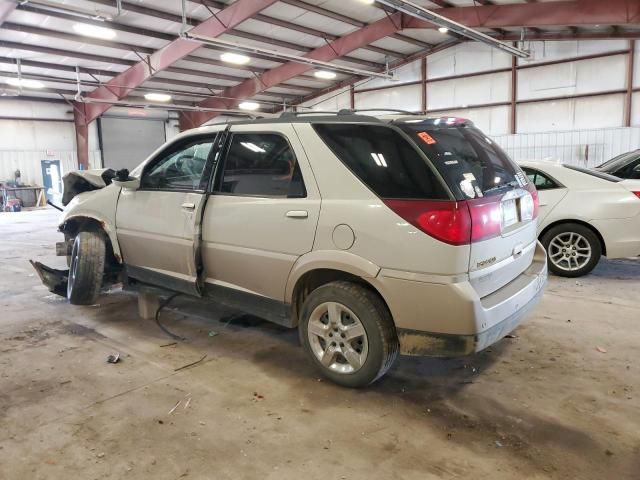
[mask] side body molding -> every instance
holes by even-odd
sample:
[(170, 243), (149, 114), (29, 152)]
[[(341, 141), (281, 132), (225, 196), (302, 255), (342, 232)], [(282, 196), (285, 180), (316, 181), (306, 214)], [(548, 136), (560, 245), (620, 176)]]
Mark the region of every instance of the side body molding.
[(331, 269), (346, 272), (360, 277), (372, 279), (376, 277), (380, 271), (379, 266), (357, 255), (345, 251), (325, 250), (315, 250), (303, 255), (296, 261), (289, 275), (285, 292), (285, 303), (292, 303), (294, 289), (299, 279), (305, 274), (313, 270), (322, 269)]

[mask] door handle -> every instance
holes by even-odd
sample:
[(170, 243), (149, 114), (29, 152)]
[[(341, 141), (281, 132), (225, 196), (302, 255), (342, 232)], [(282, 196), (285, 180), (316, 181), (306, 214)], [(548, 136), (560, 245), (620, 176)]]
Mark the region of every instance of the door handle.
[(308, 216), (308, 212), (303, 210), (293, 210), (286, 212), (285, 216), (291, 218), (307, 218)]
[(187, 210), (194, 210), (195, 208), (195, 204), (193, 203), (183, 203), (181, 206), (182, 209)]

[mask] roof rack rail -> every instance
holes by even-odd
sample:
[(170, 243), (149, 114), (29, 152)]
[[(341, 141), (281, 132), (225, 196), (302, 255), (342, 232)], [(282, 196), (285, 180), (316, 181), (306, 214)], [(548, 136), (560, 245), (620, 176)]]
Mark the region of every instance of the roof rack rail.
[(299, 116), (306, 115), (337, 115), (341, 113), (334, 111), (307, 111), (301, 112), (287, 111), (281, 113), (279, 117), (284, 119), (289, 118), (295, 118)]
[(413, 112), (405, 110), (388, 108), (369, 108), (367, 109), (342, 109), (338, 111), (337, 115), (352, 115), (357, 114), (361, 112), (386, 112), (399, 113), (409, 115), (424, 115), (420, 112)]

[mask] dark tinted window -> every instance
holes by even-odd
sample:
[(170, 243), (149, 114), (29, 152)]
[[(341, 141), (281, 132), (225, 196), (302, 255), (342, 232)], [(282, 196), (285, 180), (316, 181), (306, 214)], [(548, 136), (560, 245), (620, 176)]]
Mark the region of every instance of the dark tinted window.
[(518, 166), (514, 164), (498, 145), (476, 128), (462, 125), (435, 125), (431, 122), (405, 123), (400, 127), (409, 134), (441, 173), (458, 198), (471, 198), (502, 193), (506, 190), (523, 185), (526, 181)]
[(365, 124), (315, 124), (314, 128), (321, 138), (340, 160), (365, 184), (376, 194), (382, 198), (439, 199), (449, 198), (444, 188), (422, 156), (400, 132), (390, 127)]
[(168, 150), (163, 152), (146, 167), (141, 179), (141, 188), (149, 189), (172, 190), (182, 191), (187, 190), (204, 190), (208, 179), (203, 175), (215, 136), (213, 138), (209, 137), (190, 140), (184, 143), (171, 146)]
[(545, 190), (557, 188), (560, 186), (553, 180), (539, 171), (526, 167), (521, 167), (526, 174), (529, 179), (535, 186), (537, 190)]
[[(617, 156), (602, 164), (596, 167), (596, 169), (613, 175), (620, 176), (624, 175), (627, 172), (632, 172), (634, 167), (628, 168), (632, 164), (638, 164), (640, 157), (640, 149), (632, 152), (628, 152)], [(629, 178), (628, 176), (623, 178)]]
[(302, 197), (306, 195), (301, 173), (295, 156), (288, 142), (283, 136), (276, 134), (237, 133), (233, 135), (226, 160), (219, 192), (238, 195), (259, 196)]
[(621, 181), (621, 179), (612, 175), (602, 172), (581, 167), (572, 165), (562, 165), (566, 168), (584, 173), (598, 178), (612, 182), (617, 182)]

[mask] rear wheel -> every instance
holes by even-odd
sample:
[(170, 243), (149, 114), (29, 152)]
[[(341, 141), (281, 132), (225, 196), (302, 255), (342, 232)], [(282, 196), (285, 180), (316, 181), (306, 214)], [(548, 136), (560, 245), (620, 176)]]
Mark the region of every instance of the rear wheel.
[(99, 294), (102, 284), (105, 262), (105, 253), (106, 249), (104, 236), (100, 232), (90, 231), (80, 231), (74, 240), (69, 265), (69, 273), (67, 287), (67, 297), (70, 303), (77, 305), (90, 305), (95, 303)]
[(398, 342), (392, 318), (384, 302), (373, 292), (357, 284), (341, 281), (337, 281), (321, 286), (309, 294), (302, 307), (299, 329), (302, 343), (313, 362), (323, 375), (339, 385), (356, 388), (369, 385), (386, 373), (398, 356)]
[(555, 226), (543, 235), (542, 242), (547, 252), (549, 268), (556, 275), (567, 277), (577, 277), (585, 275), (592, 271), (600, 259), (603, 250), (596, 234), (590, 229), (582, 225), (574, 223), (566, 223)]

